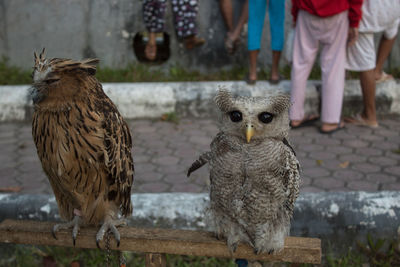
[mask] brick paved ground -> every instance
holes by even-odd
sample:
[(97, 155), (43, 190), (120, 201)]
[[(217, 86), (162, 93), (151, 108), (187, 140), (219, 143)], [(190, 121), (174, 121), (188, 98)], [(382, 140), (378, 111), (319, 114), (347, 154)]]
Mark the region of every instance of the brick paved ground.
[[(291, 130), (291, 140), (294, 146), (303, 169), (302, 181), (302, 192), (364, 190), (362, 191), (400, 190), (400, 116), (381, 119), (381, 127), (374, 130), (367, 128), (348, 125), (346, 129), (329, 136), (321, 135), (314, 127)], [(216, 124), (213, 120), (205, 119), (182, 119), (179, 124), (166, 122), (146, 120), (136, 120), (128, 121), (134, 136), (134, 158), (136, 170), (134, 192), (206, 192), (208, 183), (207, 166), (192, 174), (190, 180), (185, 174), (187, 169), (200, 153), (209, 149), (209, 143), (218, 130)], [(51, 193), (51, 189), (38, 160), (31, 135), (31, 127), (29, 123), (0, 123), (0, 188), (13, 187), (22, 187), (21, 193)]]

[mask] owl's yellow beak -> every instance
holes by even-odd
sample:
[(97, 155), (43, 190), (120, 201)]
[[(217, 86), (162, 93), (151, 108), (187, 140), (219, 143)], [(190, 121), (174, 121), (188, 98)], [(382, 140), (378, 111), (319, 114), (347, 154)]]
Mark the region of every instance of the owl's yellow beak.
[(246, 133), (246, 137), (247, 143), (249, 143), (251, 139), (254, 134), (254, 129), (251, 124), (247, 124)]

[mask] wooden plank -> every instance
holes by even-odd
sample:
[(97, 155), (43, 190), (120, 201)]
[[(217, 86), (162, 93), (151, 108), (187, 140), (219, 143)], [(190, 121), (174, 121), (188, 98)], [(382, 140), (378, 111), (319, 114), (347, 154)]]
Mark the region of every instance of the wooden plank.
[(165, 254), (153, 253), (146, 253), (145, 256), (145, 266), (148, 267), (166, 267), (166, 258)]
[[(130, 227), (119, 228), (121, 236), (121, 243), (117, 249), (115, 240), (111, 237), (111, 249), (148, 253), (158, 253), (228, 258), (240, 258), (252, 260), (283, 262), (287, 262), (310, 263), (317, 264), (321, 263), (321, 240), (316, 238), (286, 237), (284, 250), (279, 253), (274, 255), (262, 254), (256, 255), (248, 244), (239, 244), (237, 251), (231, 255), (224, 241), (218, 241), (211, 232), (168, 229), (157, 229), (151, 228), (147, 229)], [(51, 230), (54, 223), (48, 222), (11, 220), (4, 220), (0, 225), (0, 242), (11, 243), (73, 247), (71, 231), (62, 230), (57, 233), (57, 240), (52, 237)], [(83, 248), (96, 248), (95, 236), (98, 229), (94, 227), (85, 227), (80, 230), (76, 243), (76, 247)], [(103, 241), (101, 246), (104, 247)]]

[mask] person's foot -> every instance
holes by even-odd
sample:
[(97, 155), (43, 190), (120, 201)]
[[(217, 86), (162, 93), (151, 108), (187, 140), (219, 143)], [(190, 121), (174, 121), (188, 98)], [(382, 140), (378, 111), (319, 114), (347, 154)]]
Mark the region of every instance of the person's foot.
[(395, 79), (394, 78), (392, 75), (388, 74), (383, 71), (380, 73), (376, 73), (375, 71), (375, 79), (377, 83), (386, 81), (391, 80)]
[(305, 116), (302, 120), (291, 120), (290, 123), (291, 128), (294, 129), (309, 126), (313, 125), (319, 118), (319, 116), (317, 115), (307, 115), (309, 116)]
[(228, 32), (225, 38), (225, 43), (224, 41), (225, 47), (225, 48), (230, 55), (234, 54), (235, 50), (235, 40), (232, 38), (231, 33)]
[(190, 50), (196, 47), (201, 46), (205, 43), (205, 39), (198, 37), (195, 35), (191, 35), (193, 36), (186, 37), (184, 40), (184, 42), (186, 49)]
[(344, 122), (342, 121), (338, 122), (340, 123), (322, 123), (321, 127), (320, 128), (320, 132), (324, 134), (329, 134), (335, 132), (344, 128), (345, 126)]
[(359, 113), (354, 116), (350, 117), (345, 117), (344, 120), (347, 124), (348, 123), (359, 126), (364, 126), (372, 128), (377, 128), (379, 125), (376, 119), (370, 119), (366, 117), (361, 113)]

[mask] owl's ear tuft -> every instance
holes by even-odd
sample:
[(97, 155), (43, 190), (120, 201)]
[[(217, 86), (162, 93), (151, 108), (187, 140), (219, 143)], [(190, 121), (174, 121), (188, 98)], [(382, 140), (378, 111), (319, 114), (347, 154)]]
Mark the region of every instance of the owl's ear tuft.
[(233, 97), (231, 93), (224, 87), (220, 86), (218, 91), (214, 99), (214, 101), (219, 109), (224, 112), (226, 112), (230, 111), (233, 107)]
[(291, 105), (290, 100), (290, 95), (285, 93), (278, 93), (277, 95), (273, 97), (273, 102), (274, 102), (272, 106), (273, 111), (279, 114), (280, 113), (284, 112), (285, 110), (289, 109), (290, 105)]

